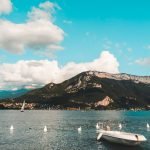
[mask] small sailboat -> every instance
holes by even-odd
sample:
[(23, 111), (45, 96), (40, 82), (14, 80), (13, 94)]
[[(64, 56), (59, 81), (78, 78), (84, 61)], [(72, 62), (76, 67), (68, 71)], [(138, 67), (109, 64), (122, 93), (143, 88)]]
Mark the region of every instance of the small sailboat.
[(23, 112), (24, 112), (25, 102), (26, 101), (24, 101), (20, 111)]
[(133, 146), (138, 145), (148, 140), (142, 135), (133, 133), (122, 132), (118, 131), (114, 131), (102, 130), (102, 128), (99, 132), (98, 137), (97, 135), (97, 140), (103, 139), (108, 141), (111, 142), (115, 143), (120, 144), (131, 146)]
[(44, 132), (47, 132), (47, 126), (44, 126)]

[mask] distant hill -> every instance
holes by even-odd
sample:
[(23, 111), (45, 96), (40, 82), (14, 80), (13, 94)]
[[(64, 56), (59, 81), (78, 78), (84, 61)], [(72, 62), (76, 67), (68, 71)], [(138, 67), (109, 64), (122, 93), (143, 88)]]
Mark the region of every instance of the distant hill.
[(126, 74), (112, 74), (101, 72), (92, 71), (88, 71), (79, 74), (76, 76), (59, 84), (50, 83), (42, 88), (36, 89), (29, 92), (19, 97), (14, 99), (15, 102), (22, 102), (24, 99), (28, 103), (35, 103), (39, 105), (46, 107), (58, 106), (61, 108), (67, 108), (69, 107), (74, 108), (99, 109), (137, 109), (150, 109), (150, 76), (137, 76)]
[(0, 101), (2, 99), (11, 98), (15, 98), (20, 96), (30, 91), (29, 89), (20, 89), (18, 90), (0, 90)]

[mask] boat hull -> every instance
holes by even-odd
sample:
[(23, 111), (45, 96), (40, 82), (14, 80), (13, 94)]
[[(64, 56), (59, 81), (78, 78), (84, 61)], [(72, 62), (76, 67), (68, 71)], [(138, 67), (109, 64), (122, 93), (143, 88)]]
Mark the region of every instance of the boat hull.
[(102, 139), (113, 143), (126, 145), (129, 146), (135, 146), (141, 144), (141, 141), (132, 141), (124, 139), (116, 138), (117, 137), (112, 137), (107, 135), (104, 135), (103, 134)]
[(112, 131), (100, 130), (98, 137), (97, 135), (97, 140), (104, 139), (102, 140), (106, 140), (113, 143), (121, 144), (131, 146), (133, 146), (141, 144), (141, 143), (146, 141), (147, 140), (143, 135), (131, 133), (116, 131)]

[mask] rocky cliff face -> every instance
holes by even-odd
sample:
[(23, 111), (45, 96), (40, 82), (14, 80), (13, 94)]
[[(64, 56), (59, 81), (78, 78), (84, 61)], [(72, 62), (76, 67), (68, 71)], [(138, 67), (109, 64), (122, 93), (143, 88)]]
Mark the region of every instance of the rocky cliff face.
[(105, 78), (117, 80), (131, 80), (136, 83), (141, 83), (150, 84), (150, 76), (139, 76), (122, 73), (120, 74), (113, 74), (102, 72), (98, 72), (94, 71), (96, 72), (90, 71), (86, 73), (88, 74), (99, 77), (100, 78)]
[(137, 76), (125, 74), (112, 74), (101, 72), (91, 71), (87, 71), (89, 72), (84, 72), (70, 79), (63, 82), (64, 83), (56, 84), (52, 83), (48, 84), (42, 88), (34, 90), (18, 98), (14, 99), (15, 102), (20, 102), (24, 100), (28, 103), (36, 103), (50, 107), (54, 106), (58, 106), (62, 108), (71, 107), (76, 108), (81, 107), (79, 108), (106, 109), (131, 109), (138, 108), (149, 109), (150, 105), (150, 76)]

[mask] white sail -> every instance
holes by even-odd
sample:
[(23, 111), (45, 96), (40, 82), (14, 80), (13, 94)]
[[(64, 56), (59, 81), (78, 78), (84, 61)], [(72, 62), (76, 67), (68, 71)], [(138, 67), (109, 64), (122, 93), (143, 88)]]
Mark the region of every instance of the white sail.
[(24, 100), (22, 107), (21, 108), (21, 112), (24, 112), (25, 102)]

